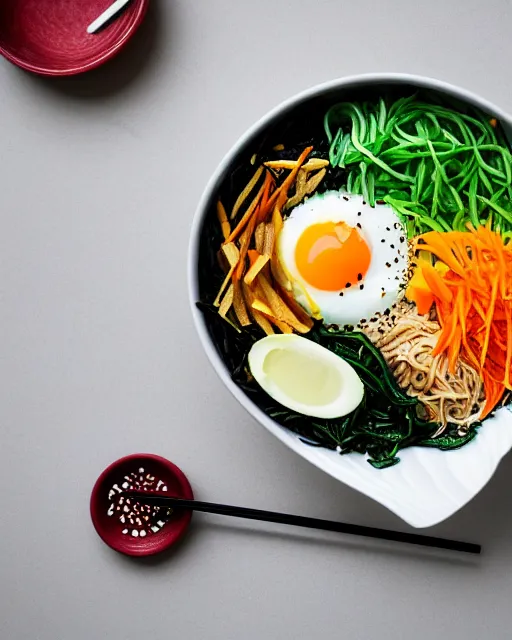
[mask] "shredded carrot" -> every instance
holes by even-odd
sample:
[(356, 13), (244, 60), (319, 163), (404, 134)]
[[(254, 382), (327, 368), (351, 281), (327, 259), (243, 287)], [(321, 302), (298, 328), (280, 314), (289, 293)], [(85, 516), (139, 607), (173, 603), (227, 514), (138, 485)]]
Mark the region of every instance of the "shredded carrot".
[(260, 209), (264, 209), (268, 202), (271, 191), (275, 184), (274, 178), (269, 170), (266, 173), (264, 184), (264, 189), (260, 205)]
[(256, 210), (258, 206), (265, 188), (265, 184), (263, 184), (242, 218), (233, 230), (230, 235), (225, 241), (225, 243), (231, 242), (237, 239), (249, 221), (252, 219), (254, 211)]
[(288, 196), (288, 192), (297, 177), (298, 172), (313, 148), (310, 146), (305, 149), (299, 157), (294, 168), (290, 172), (283, 182), (281, 186), (276, 189), (268, 201), (265, 207), (260, 214), (260, 220), (265, 219), (268, 214), (273, 208), (276, 203), (281, 202), (281, 209), (284, 204)]
[(433, 351), (434, 356), (447, 352), (450, 373), (455, 373), (458, 359), (462, 358), (478, 371), (483, 382), (486, 402), (481, 415), (482, 420), (496, 407), (506, 390), (512, 390), (512, 247), (505, 245), (501, 236), (484, 225), (475, 229), (471, 227), (467, 232), (429, 232), (419, 237), (420, 244), (416, 245), (417, 249), (432, 254), (448, 268), (444, 273), (430, 265), (422, 266), (425, 280), (434, 298), (441, 329), (437, 344)]
[(246, 268), (245, 261), (249, 247), (249, 245), (253, 235), (257, 220), (259, 208), (259, 205), (255, 210), (249, 222), (241, 242), (239, 261), (234, 273), (234, 280), (236, 281), (241, 279)]
[(431, 265), (425, 264), (422, 269), (425, 280), (432, 292), (437, 298), (445, 302), (450, 303), (452, 299), (452, 293), (448, 286), (444, 282), (442, 276)]

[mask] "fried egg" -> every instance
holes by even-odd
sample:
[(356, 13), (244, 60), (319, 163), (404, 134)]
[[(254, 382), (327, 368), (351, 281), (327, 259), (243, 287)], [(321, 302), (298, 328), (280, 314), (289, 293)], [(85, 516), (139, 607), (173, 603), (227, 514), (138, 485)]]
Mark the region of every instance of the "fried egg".
[(362, 198), (333, 190), (312, 197), (294, 209), (284, 223), (278, 239), (277, 252), (282, 267), (290, 281), (294, 297), (313, 317), (320, 318), (329, 324), (356, 325), (384, 312), (402, 297), (407, 280), (408, 264), (408, 248), (406, 231), (398, 216), (389, 205), (381, 204), (371, 207)]

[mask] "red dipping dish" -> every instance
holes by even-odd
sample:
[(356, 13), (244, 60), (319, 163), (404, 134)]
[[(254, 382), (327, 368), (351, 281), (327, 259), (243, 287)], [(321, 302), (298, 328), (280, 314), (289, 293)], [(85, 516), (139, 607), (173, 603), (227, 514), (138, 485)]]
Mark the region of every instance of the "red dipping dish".
[[(137, 514), (144, 524), (144, 516), (149, 518), (143, 538), (140, 532), (141, 528), (137, 524), (131, 525), (125, 519), (136, 516), (124, 512), (124, 503), (118, 505), (117, 497), (120, 491), (129, 489), (133, 478), (144, 484), (144, 488), (134, 487), (140, 490), (155, 490), (168, 492), (170, 496), (189, 499), (193, 499), (193, 491), (186, 477), (178, 467), (166, 459), (152, 454), (134, 454), (118, 460), (105, 469), (96, 482), (91, 495), (90, 506), (91, 517), (97, 533), (108, 546), (121, 553), (131, 556), (142, 556), (153, 555), (168, 549), (182, 537), (189, 525), (192, 511), (173, 511), (171, 518), (145, 516), (153, 509), (148, 507), (146, 512)], [(132, 536), (134, 529), (137, 530), (137, 537)], [(146, 478), (150, 479), (146, 488)], [(119, 518), (125, 518), (124, 524)], [(163, 525), (158, 524), (165, 520)]]
[(102, 30), (95, 34), (87, 34), (87, 27), (112, 4), (114, 0), (0, 0), (0, 53), (13, 63), (24, 69), (41, 75), (54, 76), (74, 75), (97, 67), (111, 58), (126, 44), (142, 21), (148, 7), (149, 0), (134, 0)]

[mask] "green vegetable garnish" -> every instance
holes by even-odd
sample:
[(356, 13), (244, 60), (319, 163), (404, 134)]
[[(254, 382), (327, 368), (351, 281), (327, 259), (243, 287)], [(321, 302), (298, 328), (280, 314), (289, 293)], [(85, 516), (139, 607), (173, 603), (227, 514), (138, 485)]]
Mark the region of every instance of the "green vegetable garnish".
[(388, 105), (383, 99), (373, 103), (342, 103), (334, 106), (325, 114), (324, 127), (330, 145), (329, 160), (333, 166), (347, 170), (345, 186), (348, 192), (361, 194), (370, 205), (374, 206), (377, 200), (384, 200), (406, 221), (409, 237), (428, 231), (465, 230), (468, 221), (475, 226), (491, 221), (494, 227), (505, 233), (512, 231), (512, 155), (503, 134), (496, 127), (496, 122), (479, 112), (457, 112), (444, 106), (422, 102), (413, 96), (400, 99)]

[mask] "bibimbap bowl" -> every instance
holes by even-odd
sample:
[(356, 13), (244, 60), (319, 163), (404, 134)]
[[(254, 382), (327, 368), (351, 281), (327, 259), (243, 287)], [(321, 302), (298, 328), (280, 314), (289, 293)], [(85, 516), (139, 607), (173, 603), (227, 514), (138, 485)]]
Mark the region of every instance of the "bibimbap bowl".
[(193, 222), (189, 258), (189, 290), (194, 322), (207, 355), (224, 384), (252, 416), (290, 448), (335, 478), (378, 501), (415, 527), (427, 527), (446, 519), (472, 499), (490, 479), (500, 461), (512, 446), (512, 417), (509, 404), (512, 386), (512, 159), (512, 119), (495, 105), (467, 91), (437, 80), (403, 74), (377, 74), (345, 78), (314, 87), (283, 103), (257, 122), (230, 150), (207, 185)]

